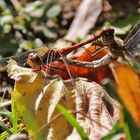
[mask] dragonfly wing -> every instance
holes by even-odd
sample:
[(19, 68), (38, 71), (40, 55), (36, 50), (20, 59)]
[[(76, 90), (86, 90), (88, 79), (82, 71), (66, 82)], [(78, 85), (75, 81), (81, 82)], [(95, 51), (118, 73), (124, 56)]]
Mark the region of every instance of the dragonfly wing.
[(140, 25), (139, 27), (136, 31), (135, 34), (134, 34), (129, 38), (130, 39), (124, 42), (125, 45), (125, 49), (128, 49), (134, 47), (135, 45), (140, 43)]
[(131, 29), (134, 30), (131, 32), (135, 31), (132, 36), (130, 35), (131, 36), (127, 42), (125, 42), (124, 47), (125, 51), (129, 54), (129, 56), (133, 59), (140, 65), (140, 22), (136, 27), (137, 30), (133, 29), (135, 30)]
[(140, 20), (132, 29), (125, 39), (124, 42), (125, 45), (127, 41), (128, 43), (128, 41), (130, 38), (134, 38), (133, 37), (140, 28)]
[(17, 55), (4, 58), (0, 58), (0, 66), (1, 68), (6, 66), (7, 65), (9, 60), (11, 59), (15, 60), (18, 64), (18, 65), (23, 66), (26, 62), (28, 55), (32, 52), (36, 52), (36, 50), (31, 50), (33, 51), (28, 51), (17, 54)]
[(135, 58), (129, 51), (125, 51), (124, 53), (124, 57), (127, 61), (129, 65), (139, 73), (140, 73), (140, 61), (139, 61), (136, 59)]

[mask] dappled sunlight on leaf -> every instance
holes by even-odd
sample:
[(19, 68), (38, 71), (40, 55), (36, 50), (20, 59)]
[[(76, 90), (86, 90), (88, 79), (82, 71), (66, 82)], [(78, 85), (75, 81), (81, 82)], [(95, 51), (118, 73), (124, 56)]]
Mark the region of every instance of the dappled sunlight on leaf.
[(127, 109), (129, 111), (133, 118), (136, 124), (140, 127), (140, 101), (139, 103), (140, 95), (140, 86), (139, 77), (137, 73), (126, 65), (120, 64), (112, 64), (111, 67), (113, 73), (116, 81), (117, 85), (118, 92), (120, 97)]

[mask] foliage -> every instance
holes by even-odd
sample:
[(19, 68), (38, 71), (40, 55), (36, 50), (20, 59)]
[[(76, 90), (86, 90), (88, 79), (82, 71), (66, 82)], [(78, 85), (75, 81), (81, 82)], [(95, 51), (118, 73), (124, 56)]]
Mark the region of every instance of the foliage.
[[(80, 125), (83, 127), (84, 131), (87, 131), (89, 137), (99, 138), (106, 134), (112, 127), (114, 123), (117, 119), (119, 114), (119, 107), (117, 102), (108, 96), (104, 89), (95, 82), (87, 81), (87, 79), (83, 79), (77, 78), (75, 82), (74, 81), (75, 86), (73, 88), (73, 81), (69, 80), (64, 82), (59, 76), (55, 78), (49, 82), (44, 81), (45, 75), (41, 72), (34, 72), (28, 68), (19, 67), (15, 62), (11, 60), (8, 65), (8, 72), (11, 78), (15, 79), (16, 81), (13, 93), (13, 100), (15, 103), (16, 110), (18, 111), (18, 116), (22, 118), (22, 120), (26, 125), (27, 130), (32, 132), (33, 137), (40, 133), (35, 128), (42, 131), (46, 137), (52, 136), (58, 139), (63, 139), (67, 137), (71, 139), (75, 137), (79, 137), (77, 131), (73, 128), (69, 127), (68, 121), (77, 129), (83, 139), (86, 139), (85, 134), (80, 131), (82, 131)], [(63, 110), (63, 108), (58, 108), (64, 113), (64, 117), (56, 108), (58, 102), (64, 106), (69, 110), (73, 110), (76, 118), (76, 120), (70, 117), (71, 115)], [(33, 122), (37, 122), (36, 127), (34, 126)], [(79, 122), (79, 126), (76, 122), (75, 121)], [(62, 129), (61, 124), (64, 124)], [(88, 109), (86, 112), (84, 108)], [(86, 104), (87, 101), (90, 104)], [(75, 96), (77, 98), (72, 98)], [(65, 119), (65, 116), (68, 120)], [(114, 114), (113, 116), (110, 114)], [(98, 134), (97, 136), (94, 134)], [(84, 98), (83, 100), (82, 95)]]
[(58, 17), (61, 11), (61, 7), (60, 4), (58, 4), (57, 0), (49, 0), (46, 4), (42, 1), (35, 1), (31, 3), (27, 3), (24, 5), (19, 5), (19, 8), (16, 9), (16, 3), (14, 6), (14, 3), (1, 0), (0, 3), (0, 11), (1, 9), (0, 16), (1, 14), (0, 21), (0, 50), (0, 54), (3, 55), (10, 55), (14, 53), (18, 50), (20, 53), (22, 50), (26, 50), (33, 49), (39, 47), (40, 47), (44, 44), (49, 43), (55, 40), (58, 36), (59, 32), (57, 28), (57, 25), (59, 25), (59, 21), (57, 17)]
[[(140, 105), (139, 101), (140, 95), (139, 71), (135, 71), (122, 61), (111, 64), (109, 69), (108, 65), (94, 69), (74, 66), (65, 64), (65, 58), (62, 63), (57, 61), (50, 64), (54, 69), (59, 68), (55, 71), (50, 71), (55, 74), (50, 78), (46, 79), (47, 70), (45, 66), (45, 73), (42, 71), (37, 71), (35, 72), (31, 69), (21, 67), (17, 65), (15, 61), (9, 61), (8, 70), (9, 77), (15, 80), (14, 90), (11, 98), (12, 102), (11, 109), (11, 113), (0, 105), (0, 125), (4, 132), (0, 134), (0, 139), (5, 139), (9, 136), (14, 134), (18, 135), (19, 132), (28, 133), (30, 139), (39, 139), (50, 138), (63, 139), (67, 138), (72, 139), (78, 138), (87, 139), (91, 139), (95, 138), (105, 140), (115, 139), (116, 138), (132, 140), (136, 139), (140, 139)], [(67, 30), (63, 28), (61, 22), (62, 7), (58, 0), (49, 0), (45, 2), (42, 0), (16, 4), (9, 0), (8, 1), (0, 0), (0, 56), (7, 56), (15, 54), (15, 53), (51, 45), (60, 37), (64, 36)], [(126, 18), (114, 23), (115, 33), (121, 35), (125, 35), (135, 22), (140, 19), (138, 14), (134, 16), (129, 14)], [(77, 60), (90, 62), (101, 58), (108, 53), (108, 50), (104, 50), (93, 57), (92, 58), (86, 50), (82, 53), (78, 49), (78, 56), (76, 53), (72, 56)], [(104, 77), (107, 77), (111, 79), (111, 84), (105, 84), (106, 92), (103, 88), (93, 81), (97, 81), (100, 85)], [(100, 46), (90, 45), (88, 49), (93, 52)], [(8, 119), (10, 126), (4, 123), (3, 124), (2, 116)], [(109, 26), (112, 24), (106, 21), (103, 26)], [(74, 79), (72, 74), (69, 74), (73, 72), (78, 78)], [(60, 78), (68, 79), (70, 76), (71, 80), (65, 81)], [(67, 42), (57, 45), (61, 47)], [(110, 73), (110, 69), (112, 71), (114, 79)], [(85, 77), (88, 79), (83, 79), (78, 77)], [(59, 76), (53, 76), (59, 73)], [(57, 104), (63, 104), (61, 106)]]

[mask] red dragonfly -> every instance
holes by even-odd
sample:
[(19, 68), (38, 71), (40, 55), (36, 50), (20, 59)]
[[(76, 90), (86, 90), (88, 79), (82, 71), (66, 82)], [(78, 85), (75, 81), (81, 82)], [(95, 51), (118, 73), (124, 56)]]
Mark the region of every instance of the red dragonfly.
[[(89, 39), (83, 42), (75, 44), (71, 46), (57, 50), (45, 48), (42, 49), (37, 52), (35, 51), (22, 54), (22, 60), (24, 60), (22, 63), (25, 62), (31, 67), (35, 70), (39, 70), (42, 69), (46, 70), (46, 66), (50, 68), (52, 68), (47, 70), (47, 71), (53, 69), (52, 62), (57, 61), (62, 61), (62, 58), (64, 59), (63, 61), (67, 61), (73, 65), (87, 67), (99, 67), (105, 65), (105, 64), (115, 60), (120, 56), (124, 58), (127, 56), (139, 65), (140, 65), (140, 45), (139, 47), (140, 41), (140, 21), (132, 30), (123, 42), (121, 39), (121, 41), (114, 38), (114, 29), (112, 28), (108, 28), (102, 29), (100, 33), (94, 35)], [(86, 49), (85, 48), (86, 52), (94, 57), (99, 53), (106, 49), (106, 48), (110, 51), (107, 54), (98, 60), (92, 62), (87, 62), (74, 60), (65, 58), (66, 54), (67, 55), (74, 50), (81, 47), (86, 48), (83, 46), (89, 43), (92, 43), (99, 46), (93, 53)], [(14, 57), (3, 58), (0, 62), (0, 65), (3, 66), (5, 65), (8, 59), (15, 59), (17, 62), (17, 59), (21, 58), (21, 56), (19, 57), (16, 56)], [(23, 57), (26, 57), (26, 59), (23, 59)], [(57, 66), (60, 67), (60, 66), (61, 65)], [(101, 38), (102, 40), (99, 39)], [(56, 68), (55, 66), (54, 69)]]
[(75, 60), (70, 60), (72, 59), (66, 60), (70, 63), (74, 65), (84, 67), (95, 68), (100, 67), (109, 63), (110, 62), (114, 61), (115, 60), (119, 58), (117, 57), (123, 57), (133, 68), (133, 66), (137, 68), (138, 72), (140, 72), (140, 20), (133, 28), (128, 35), (124, 41), (123, 41), (120, 39), (114, 37), (113, 32), (114, 34), (113, 30), (109, 32), (104, 32), (103, 30), (101, 37), (102, 35), (103, 44), (103, 48), (107, 48), (109, 51), (109, 53), (108, 53), (100, 59), (92, 62), (86, 62), (82, 61), (82, 62)]
[[(75, 45), (68, 46), (68, 47), (57, 50), (46, 48), (48, 47), (41, 48), (40, 50), (36, 50), (25, 52), (15, 56), (4, 58), (3, 57), (0, 61), (0, 67), (3, 67), (7, 65), (7, 61), (10, 59), (12, 59), (18, 62), (18, 64), (22, 66), (22, 65), (26, 63), (27, 64), (35, 70), (39, 70), (43, 67), (55, 61), (56, 61), (61, 58), (64, 57), (74, 50), (78, 48), (82, 47), (87, 44), (92, 42), (95, 45), (97, 45), (101, 47), (101, 48), (96, 49), (95, 55), (100, 52), (104, 49), (103, 47), (103, 43), (100, 41), (96, 41), (104, 35), (102, 34), (107, 34), (114, 33), (114, 29), (112, 28), (105, 28), (107, 29), (103, 29), (100, 33), (94, 35), (89, 39), (83, 42), (74, 44)], [(89, 52), (88, 50), (85, 51)]]

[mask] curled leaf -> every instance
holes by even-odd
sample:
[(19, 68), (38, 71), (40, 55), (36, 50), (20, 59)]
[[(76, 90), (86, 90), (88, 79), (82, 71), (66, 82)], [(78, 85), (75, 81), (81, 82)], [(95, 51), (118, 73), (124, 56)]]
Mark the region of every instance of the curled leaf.
[[(41, 131), (46, 139), (64, 140), (65, 139), (74, 139), (72, 138), (78, 139), (79, 135), (77, 131), (71, 126), (67, 120), (63, 115), (56, 107), (58, 103), (62, 105), (74, 115), (77, 122), (82, 126), (84, 130), (87, 134), (90, 139), (98, 139), (107, 134), (111, 130), (113, 125), (119, 118), (119, 106), (117, 102), (107, 95), (106, 91), (102, 87), (96, 83), (82, 78), (78, 78), (74, 80), (63, 80), (58, 76), (52, 80), (47, 79), (42, 71), (35, 73), (30, 69), (24, 68), (17, 66), (15, 62), (11, 61), (8, 66), (9, 67), (8, 71), (10, 76), (15, 79), (15, 84), (12, 98), (14, 100), (17, 111), (19, 115), (23, 120), (26, 125), (28, 130), (33, 130), (34, 134), (38, 135), (37, 130)], [(36, 75), (34, 80), (29, 80), (33, 77), (30, 75)], [(33, 121), (35, 123), (33, 126)], [(36, 127), (36, 129), (33, 128)]]
[(37, 73), (33, 72), (32, 70), (27, 68), (23, 68), (17, 65), (16, 61), (15, 61), (11, 59), (12, 60), (9, 60), (7, 67), (7, 69), (9, 77), (10, 77), (15, 80), (17, 81), (21, 79), (22, 76), (27, 76), (29, 81), (29, 82), (33, 82), (37, 76)]

